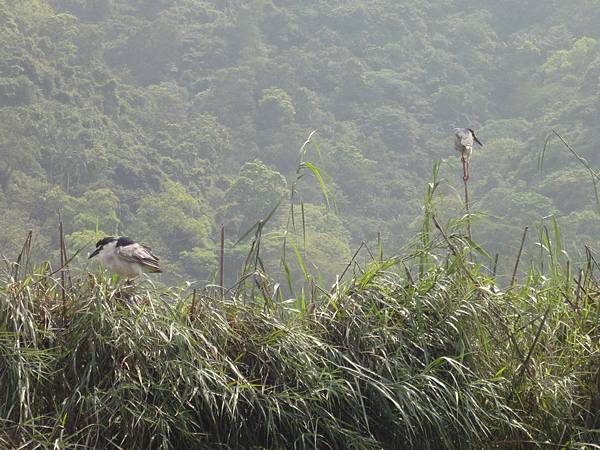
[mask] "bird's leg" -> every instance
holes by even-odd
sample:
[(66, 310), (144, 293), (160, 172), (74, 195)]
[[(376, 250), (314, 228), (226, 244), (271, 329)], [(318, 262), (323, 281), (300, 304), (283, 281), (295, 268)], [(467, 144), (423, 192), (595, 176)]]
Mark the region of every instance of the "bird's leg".
[(468, 162), (465, 157), (466, 156), (462, 155), (461, 158), (463, 166), (463, 180), (466, 181), (469, 179), (468, 166)]

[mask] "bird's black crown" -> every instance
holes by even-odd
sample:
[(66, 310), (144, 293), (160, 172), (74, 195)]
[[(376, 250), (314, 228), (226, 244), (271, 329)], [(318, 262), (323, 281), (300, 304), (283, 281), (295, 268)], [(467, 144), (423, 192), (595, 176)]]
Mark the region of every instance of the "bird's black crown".
[(108, 236), (100, 240), (96, 243), (96, 248), (101, 247), (117, 239), (112, 236)]
[(120, 247), (134, 244), (136, 242), (131, 239), (131, 238), (123, 236), (124, 237), (121, 237), (117, 240), (116, 247)]

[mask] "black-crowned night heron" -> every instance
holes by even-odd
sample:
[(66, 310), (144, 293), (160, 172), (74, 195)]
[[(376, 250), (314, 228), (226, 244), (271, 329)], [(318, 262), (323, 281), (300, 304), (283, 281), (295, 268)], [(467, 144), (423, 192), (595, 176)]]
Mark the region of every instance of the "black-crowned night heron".
[(460, 153), (463, 166), (464, 175), (463, 178), (466, 182), (469, 178), (469, 160), (472, 154), (473, 146), (475, 142), (481, 146), (484, 146), (475, 135), (475, 132), (469, 128), (455, 128), (455, 148)]
[(102, 239), (97, 242), (95, 251), (90, 254), (89, 258), (100, 255), (105, 266), (113, 273), (125, 276), (129, 279), (138, 277), (144, 272), (157, 273), (162, 272), (159, 263), (159, 258), (151, 252), (150, 248), (138, 243), (127, 237), (114, 237), (110, 236)]

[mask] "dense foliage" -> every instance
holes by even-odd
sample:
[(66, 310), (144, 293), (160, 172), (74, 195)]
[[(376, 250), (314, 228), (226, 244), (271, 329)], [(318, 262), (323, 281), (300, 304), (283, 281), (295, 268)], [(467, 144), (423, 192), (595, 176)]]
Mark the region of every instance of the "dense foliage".
[(542, 267), (534, 268), (510, 289), (500, 291), (486, 267), (471, 263), (473, 249), (457, 228), (442, 229), (433, 208), (430, 219), (437, 233), (426, 234), (403, 256), (385, 260), (376, 255), (364, 270), (355, 269), (329, 291), (314, 291), (296, 302), (282, 302), (260, 268), (253, 275), (261, 289), (243, 287), (223, 299), (218, 291), (165, 290), (146, 283), (136, 287), (116, 287), (111, 280), (89, 273), (48, 274), (48, 265), (31, 268), (29, 241), (17, 261), (0, 268), (0, 448), (62, 449), (121, 448), (169, 449), (218, 448), (379, 449), (383, 448), (466, 449), (598, 448), (600, 416), (598, 321), (600, 317), (596, 256), (591, 252), (580, 273), (558, 259), (561, 249), (556, 243), (548, 247)]
[[(323, 198), (316, 182), (301, 187), (293, 202), (304, 203), (314, 225), (303, 241), (316, 243), (310, 262), (324, 271), (328, 282), (361, 241), (373, 242), (379, 231), (393, 252), (403, 245), (419, 224), (422, 180), (434, 159), (449, 158), (441, 173), (448, 179), (445, 204), (462, 208), (453, 189), (460, 189), (460, 166), (452, 148), (452, 127), (469, 125), (476, 128), (486, 147), (476, 153), (472, 167), (472, 209), (490, 213), (480, 223), (475, 237), (494, 251), (514, 253), (523, 226), (537, 226), (542, 217), (555, 213), (563, 225), (565, 241), (589, 242), (600, 237), (600, 225), (593, 212), (593, 194), (583, 169), (551, 140), (541, 177), (537, 172), (537, 156), (551, 128), (556, 128), (589, 162), (598, 163), (600, 103), (600, 5), (590, 0), (559, 1), (367, 0), (294, 2), (197, 0), (0, 0), (0, 239), (0, 253), (13, 257), (27, 229), (33, 229), (41, 255), (57, 254), (57, 226), (59, 210), (71, 249), (92, 245), (97, 234), (127, 234), (149, 243), (163, 258), (168, 274), (165, 279), (209, 279), (216, 270), (219, 224), (226, 225), (228, 282), (234, 281), (246, 250), (230, 249), (232, 244), (283, 197), (288, 201), (300, 145), (314, 128), (322, 156), (312, 149), (307, 158), (331, 178), (339, 215), (319, 206)], [(288, 221), (285, 203), (269, 225), (272, 248), (279, 247)], [(500, 271), (506, 271), (507, 259), (500, 258)], [(277, 266), (278, 256), (271, 257), (271, 266)]]
[[(261, 0), (0, 0), (0, 254), (3, 266), (0, 272), (0, 448), (279, 448), (391, 448), (400, 444), (416, 448), (597, 448), (600, 419), (597, 257), (589, 245), (600, 237), (599, 204), (594, 196), (600, 137), (600, 5), (594, 0), (433, 0), (316, 0), (300, 2)], [(155, 278), (181, 287), (167, 289), (161, 283), (125, 288), (86, 268), (82, 256), (102, 234), (127, 234), (148, 244), (161, 256), (166, 275)], [(466, 237), (460, 163), (451, 146), (454, 126), (474, 126), (485, 145), (472, 159), (470, 190), (474, 240)], [(225, 290), (202, 283), (216, 278), (220, 224), (226, 227)], [(57, 272), (61, 220), (70, 256), (68, 271)], [(525, 226), (530, 230), (518, 273), (514, 258)]]

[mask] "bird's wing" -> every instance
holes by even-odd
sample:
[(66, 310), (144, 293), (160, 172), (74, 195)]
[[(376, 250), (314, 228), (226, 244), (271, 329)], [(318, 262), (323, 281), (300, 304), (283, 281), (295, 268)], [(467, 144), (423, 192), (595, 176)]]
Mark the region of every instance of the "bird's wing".
[(159, 264), (159, 258), (151, 252), (149, 248), (137, 243), (128, 245), (117, 247), (116, 252), (118, 256), (124, 260), (131, 262), (139, 263), (152, 272), (160, 272), (162, 271)]
[(153, 258), (158, 261), (160, 258), (154, 254), (151, 250), (151, 248), (143, 244), (137, 244), (139, 245)]

